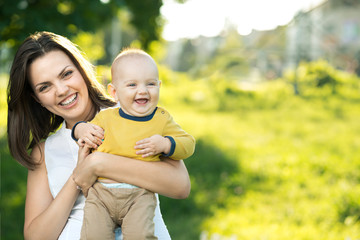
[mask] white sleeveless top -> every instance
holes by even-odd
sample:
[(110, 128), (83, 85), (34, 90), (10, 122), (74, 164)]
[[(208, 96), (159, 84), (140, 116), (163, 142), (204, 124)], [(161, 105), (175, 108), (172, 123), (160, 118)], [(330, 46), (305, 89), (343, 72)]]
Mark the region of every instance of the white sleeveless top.
[[(67, 129), (64, 121), (61, 128), (55, 133), (47, 138), (45, 145), (45, 163), (46, 165), (50, 190), (54, 198), (55, 198), (71, 175), (74, 168), (76, 167), (78, 154), (78, 146), (75, 141), (71, 137), (71, 129)], [(80, 239), (80, 235), (83, 218), (83, 209), (85, 202), (85, 198), (82, 193), (80, 193), (71, 212), (66, 225), (59, 238), (62, 240), (76, 240)], [(154, 220), (155, 224), (155, 234), (159, 240), (167, 240), (171, 239), (161, 214), (159, 204), (158, 196), (156, 193), (157, 203)], [(121, 235), (116, 237), (121, 239)]]

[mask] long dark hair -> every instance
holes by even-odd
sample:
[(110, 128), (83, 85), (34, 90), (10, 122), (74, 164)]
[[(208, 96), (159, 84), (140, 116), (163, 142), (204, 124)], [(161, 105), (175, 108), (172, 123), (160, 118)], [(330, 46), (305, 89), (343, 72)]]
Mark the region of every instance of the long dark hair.
[(7, 91), (8, 115), (8, 120), (7, 129), (9, 150), (13, 157), (21, 164), (29, 169), (34, 169), (38, 163), (33, 160), (29, 154), (29, 150), (48, 137), (50, 133), (56, 131), (64, 120), (62, 117), (54, 114), (41, 106), (35, 99), (33, 90), (30, 84), (29, 73), (29, 66), (33, 61), (49, 52), (56, 50), (61, 50), (70, 58), (80, 72), (86, 83), (90, 97), (95, 109), (94, 113), (98, 111), (102, 107), (107, 107), (114, 106), (115, 102), (110, 97), (106, 95), (104, 87), (96, 79), (94, 68), (81, 52), (76, 45), (66, 38), (49, 32), (39, 32), (29, 36), (24, 41), (17, 51), (12, 64)]

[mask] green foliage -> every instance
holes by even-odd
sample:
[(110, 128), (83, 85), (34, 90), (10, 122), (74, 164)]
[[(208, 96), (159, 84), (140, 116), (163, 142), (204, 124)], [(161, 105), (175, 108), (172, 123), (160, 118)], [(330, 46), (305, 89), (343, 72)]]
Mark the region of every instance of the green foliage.
[(162, 23), (160, 20), (160, 8), (162, 5), (162, 0), (143, 0), (141, 1), (125, 0), (127, 7), (133, 15), (130, 22), (138, 29), (140, 42), (142, 43), (145, 49), (147, 49), (152, 40), (156, 40), (160, 37)]
[(347, 225), (352, 225), (355, 223), (359, 223), (360, 221), (360, 205), (359, 200), (358, 202), (360, 192), (358, 187), (355, 187), (355, 189), (347, 189), (348, 191), (343, 193), (343, 195), (338, 201), (336, 205), (338, 214), (338, 220), (343, 223)]
[(286, 71), (284, 75), (292, 84), (296, 84), (301, 95), (309, 97), (314, 96), (322, 96), (326, 97), (332, 94), (337, 94), (345, 96), (352, 95), (356, 95), (360, 89), (359, 80), (354, 74), (350, 74), (342, 71), (337, 70), (330, 65), (327, 61), (323, 60), (319, 60), (314, 62), (303, 62), (299, 65), (295, 71)]
[[(359, 182), (360, 177), (359, 170), (360, 129), (358, 122), (360, 110), (360, 93), (352, 88), (356, 81), (354, 76), (335, 71), (331, 73), (342, 84), (335, 95), (332, 91), (322, 92), (312, 92), (312, 97), (294, 96), (290, 85), (281, 80), (256, 84), (251, 92), (242, 90), (240, 85), (220, 77), (212, 79), (191, 80), (184, 75), (178, 75), (179, 78), (169, 77), (163, 86), (161, 100), (163, 105), (170, 110), (179, 123), (198, 140), (195, 155), (185, 161), (191, 175), (192, 191), (188, 200), (175, 200), (162, 198), (162, 211), (172, 236), (177, 239), (221, 239), (272, 239), (281, 240), (294, 239), (298, 240), (313, 239), (360, 239)], [(202, 97), (192, 98), (193, 93), (201, 93)], [(190, 231), (183, 231), (184, 227)]]
[(98, 60), (104, 57), (105, 53), (104, 44), (104, 40), (103, 42), (104, 37), (102, 32), (97, 32), (96, 34), (92, 34), (88, 32), (79, 32), (72, 40), (74, 43), (81, 47), (82, 52), (86, 55), (90, 62), (94, 63)]
[(11, 48), (16, 49), (19, 44), (31, 33), (38, 31), (50, 31), (70, 38), (81, 31), (88, 32), (94, 32), (100, 29), (117, 15), (118, 9), (122, 8), (126, 8), (132, 13), (130, 22), (138, 31), (138, 38), (146, 50), (151, 41), (158, 39), (162, 23), (159, 19), (160, 14), (159, 10), (162, 4), (161, 0), (134, 1), (128, 0), (93, 1), (75, 0), (71, 1), (65, 0), (52, 0), (30, 1), (21, 0), (21, 1), (4, 0), (0, 2), (0, 44), (7, 43)]
[(6, 132), (7, 116), (6, 89), (7, 76), (3, 75), (0, 75), (0, 174), (1, 182), (0, 180), (1, 198), (0, 202), (1, 222), (1, 239), (23, 239), (24, 210), (27, 170), (11, 158), (7, 144)]
[[(24, 210), (25, 197), (26, 189), (26, 184), (27, 170), (15, 161), (11, 156), (8, 149), (6, 136), (2, 135), (0, 138), (0, 157), (1, 167), (0, 171), (1, 177), (1, 210), (1, 239), (23, 239)], [(4, 125), (1, 125), (1, 129), (5, 127)]]

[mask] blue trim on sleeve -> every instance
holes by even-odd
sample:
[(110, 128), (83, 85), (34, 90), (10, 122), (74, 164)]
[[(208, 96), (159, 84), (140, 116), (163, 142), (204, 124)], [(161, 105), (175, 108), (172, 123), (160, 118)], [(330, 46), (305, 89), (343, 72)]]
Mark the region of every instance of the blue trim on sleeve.
[(120, 108), (119, 109), (119, 115), (124, 118), (127, 119), (135, 121), (143, 122), (151, 120), (155, 114), (155, 113), (158, 108), (159, 107), (156, 107), (153, 112), (149, 115), (142, 117), (140, 117), (132, 116), (126, 113)]
[(76, 139), (74, 135), (75, 127), (80, 123), (87, 123), (84, 121), (80, 121), (76, 123), (75, 124), (72, 129), (71, 134), (71, 136), (74, 141), (78, 141), (78, 139)]
[(171, 143), (171, 147), (169, 153), (167, 154), (163, 154), (163, 156), (168, 157), (172, 156), (174, 153), (176, 145), (176, 143), (173, 137), (169, 136), (166, 136), (164, 137), (169, 139)]

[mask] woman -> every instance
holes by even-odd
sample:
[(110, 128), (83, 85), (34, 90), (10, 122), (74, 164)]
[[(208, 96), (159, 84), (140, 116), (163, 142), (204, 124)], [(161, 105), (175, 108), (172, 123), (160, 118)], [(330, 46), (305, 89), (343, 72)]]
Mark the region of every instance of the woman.
[[(102, 86), (97, 82), (91, 64), (84, 58), (75, 45), (62, 36), (47, 32), (40, 32), (28, 37), (19, 48), (15, 56), (11, 69), (8, 90), (8, 138), (10, 151), (16, 160), (29, 169), (28, 174), (25, 213), (24, 233), (25, 239), (79, 239), (83, 212), (84, 198), (79, 189), (86, 195), (88, 190), (99, 176), (139, 186), (172, 198), (186, 198), (190, 190), (190, 184), (188, 174), (183, 162), (166, 159), (160, 162), (150, 162), (138, 161), (104, 153), (97, 152), (90, 154), (84, 149), (79, 150), (76, 144), (71, 138), (71, 128), (77, 121), (90, 121), (101, 108), (114, 106), (114, 102), (106, 96)], [(155, 215), (155, 234), (161, 239), (168, 239), (169, 236), (158, 209)], [(31, 150), (30, 156), (27, 150)]]

